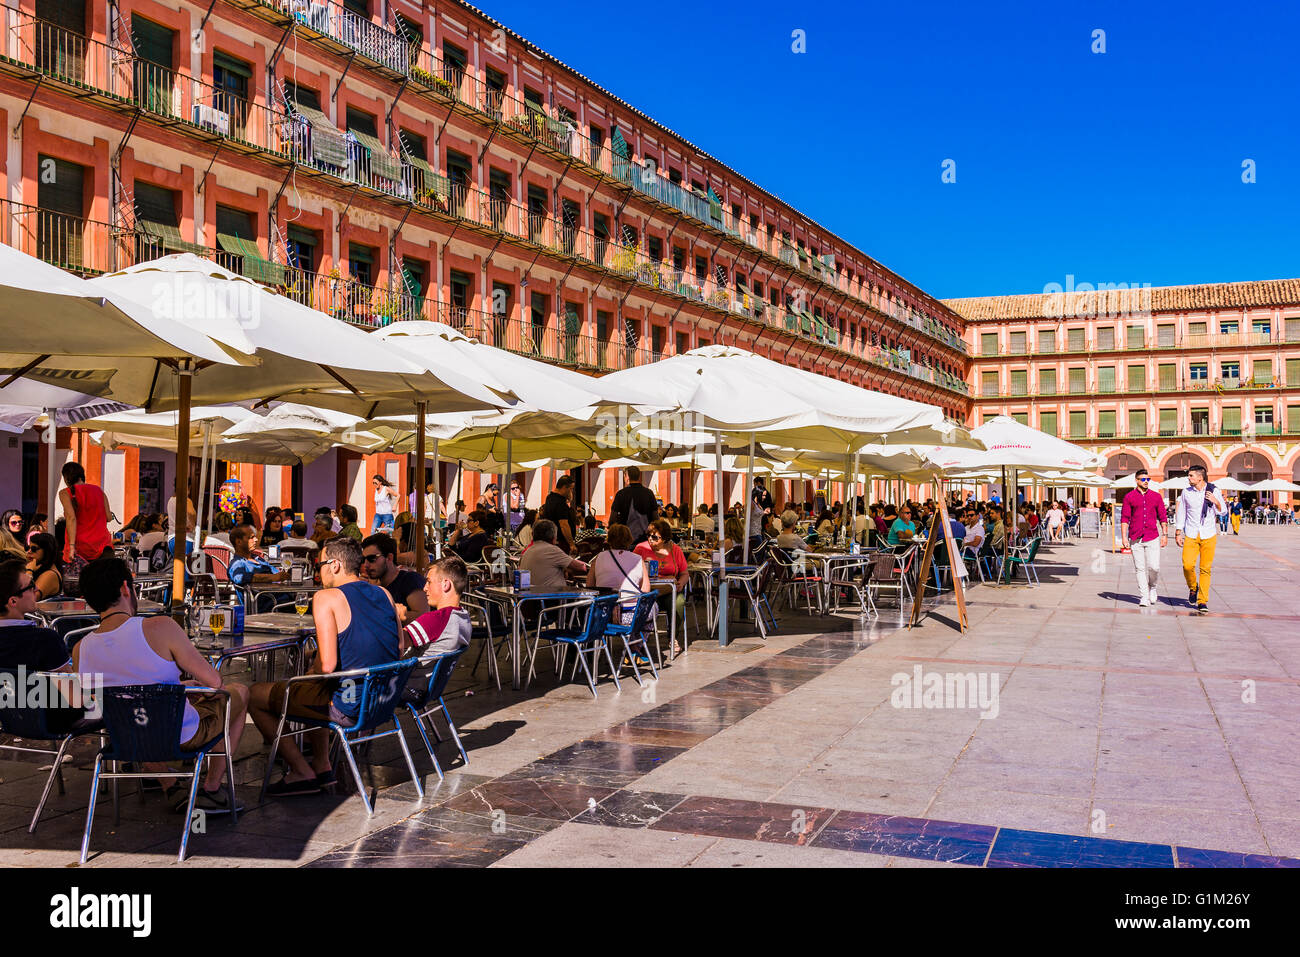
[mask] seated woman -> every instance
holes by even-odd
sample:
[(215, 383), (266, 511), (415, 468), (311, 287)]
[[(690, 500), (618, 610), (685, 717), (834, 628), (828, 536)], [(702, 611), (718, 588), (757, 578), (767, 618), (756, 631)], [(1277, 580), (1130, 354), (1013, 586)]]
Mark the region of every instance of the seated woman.
[[(689, 579), (686, 555), (681, 548), (672, 541), (670, 524), (663, 518), (650, 523), (647, 534), (647, 541), (637, 544), (635, 551), (645, 562), (656, 561), (658, 565), (656, 578), (662, 583), (652, 585), (660, 592), (659, 608), (667, 613), (680, 615), (685, 607), (686, 589)], [(670, 579), (676, 584), (676, 597), (669, 609), (673, 589), (666, 582)], [(676, 655), (676, 648), (670, 653)]]
[(157, 545), (166, 543), (168, 535), (165, 526), (165, 516), (160, 513), (151, 513), (140, 522), (141, 534), (135, 546), (138, 554), (147, 557)]
[(48, 533), (40, 532), (33, 534), (27, 547), (27, 557), (26, 568), (31, 573), (37, 594), (37, 601), (41, 601), (61, 594), (63, 583), (62, 575), (57, 562), (58, 550), (54, 537)]
[(588, 569), (587, 582), (588, 587), (614, 589), (621, 595), (619, 606), (622, 624), (630, 624), (638, 595), (652, 589), (646, 566), (640, 555), (632, 551), (633, 539), (630, 529), (626, 525), (614, 524), (609, 527), (606, 538), (607, 548), (595, 556)]

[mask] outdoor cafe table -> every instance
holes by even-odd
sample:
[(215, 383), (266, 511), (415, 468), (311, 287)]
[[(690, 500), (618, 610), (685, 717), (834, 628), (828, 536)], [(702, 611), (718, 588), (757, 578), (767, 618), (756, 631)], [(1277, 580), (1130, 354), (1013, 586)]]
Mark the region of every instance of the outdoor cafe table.
[(224, 631), (221, 637), (205, 636), (209, 643), (199, 648), (219, 672), (224, 662), (237, 658), (248, 659), (250, 670), (255, 670), (259, 663), (265, 663), (268, 678), (275, 678), (270, 673), (275, 653), (282, 650), (296, 653), (296, 665), (289, 674), (302, 674), (305, 665), (307, 644), (315, 638), (314, 620), (309, 616), (300, 617), (294, 614), (271, 613), (259, 615), (248, 615), (245, 619), (244, 634), (236, 636)]
[(588, 599), (594, 600), (600, 592), (595, 589), (584, 588), (561, 591), (541, 591), (533, 589), (517, 589), (512, 586), (487, 585), (478, 590), (487, 597), (500, 602), (508, 603), (511, 607), (512, 688), (518, 690), (521, 686), (521, 665), (520, 648), (521, 626), (522, 621), (521, 606), (527, 602), (534, 601), (540, 602), (553, 601), (558, 603)]
[(821, 579), (825, 598), (821, 607), (828, 608), (831, 594), (831, 574), (834, 566), (841, 565), (848, 567), (863, 566), (869, 563), (873, 549), (865, 549), (858, 554), (834, 551), (815, 551), (795, 552), (796, 558), (801, 555), (806, 562), (815, 562), (821, 565)]
[(256, 599), (258, 595), (263, 593), (282, 594), (312, 594), (321, 590), (321, 586), (310, 580), (297, 583), (288, 581), (278, 582), (256, 582), (243, 586), (246, 614), (251, 615), (256, 613)]
[[(670, 661), (672, 656), (672, 649), (676, 646), (677, 630), (677, 620), (676, 601), (678, 590), (675, 577), (657, 577), (650, 580), (651, 587), (666, 587), (671, 590), (672, 602), (669, 615), (670, 621)], [(686, 642), (682, 642), (682, 653), (686, 650)], [(685, 624), (685, 611), (683, 607), (683, 628)]]

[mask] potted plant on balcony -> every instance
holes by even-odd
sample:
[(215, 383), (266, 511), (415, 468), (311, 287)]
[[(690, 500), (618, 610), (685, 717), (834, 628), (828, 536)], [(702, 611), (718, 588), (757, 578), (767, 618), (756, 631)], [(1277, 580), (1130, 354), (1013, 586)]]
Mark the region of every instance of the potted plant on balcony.
[(619, 247), (611, 254), (611, 269), (626, 275), (635, 275), (636, 265), (635, 249), (628, 247)]

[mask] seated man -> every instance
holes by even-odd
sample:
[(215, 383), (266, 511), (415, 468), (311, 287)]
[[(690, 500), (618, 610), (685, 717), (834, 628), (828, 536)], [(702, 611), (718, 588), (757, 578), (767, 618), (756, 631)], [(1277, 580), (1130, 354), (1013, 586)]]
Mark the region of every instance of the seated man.
[(21, 560), (13, 559), (0, 562), (0, 668), (15, 669), (21, 666), (31, 673), (58, 669), (69, 660), (66, 646), (59, 633), (24, 616), (37, 611), (36, 588), (31, 575)]
[(964, 517), (964, 521), (966, 532), (960, 544), (964, 547), (972, 547), (978, 550), (983, 544), (985, 537), (985, 530), (981, 519), (975, 509), (967, 508)]
[(709, 516), (709, 508), (707, 504), (701, 504), (698, 508), (697, 513), (692, 520), (691, 526), (696, 533), (713, 534), (716, 529), (716, 524), (713, 519)]
[[(330, 679), (332, 673), (370, 667), (398, 660), (400, 656), (400, 629), (393, 600), (384, 589), (360, 578), (362, 548), (355, 539), (341, 535), (329, 541), (322, 550), (321, 577), (323, 588), (313, 596), (312, 611), (318, 651), (310, 674), (322, 676), (320, 681), (294, 683), (288, 703), (288, 718), (335, 722), (347, 728), (353, 725), (359, 715), (359, 681)], [(290, 766), (283, 779), (268, 788), (268, 794), (279, 796), (312, 794), (336, 783), (330, 763), (328, 730), (314, 728), (307, 736), (313, 752), (310, 765), (292, 738), (282, 738), (277, 752)], [(288, 682), (256, 683), (251, 690), (249, 712), (265, 741), (274, 739), (285, 704)]]
[(777, 543), (782, 549), (793, 550), (802, 548), (805, 544), (805, 540), (795, 533), (796, 520), (793, 512), (788, 511), (782, 514), (781, 521), (782, 532), (775, 538)]
[(338, 511), (340, 523), (339, 534), (352, 538), (359, 543), (364, 536), (359, 527), (357, 509), (348, 503), (340, 506)]
[(568, 589), (566, 571), (585, 574), (588, 566), (556, 545), (557, 529), (555, 523), (547, 519), (541, 519), (534, 524), (533, 543), (523, 552), (518, 565), (519, 570), (530, 572), (531, 586), (534, 590), (562, 592)]
[(485, 513), (477, 508), (467, 516), (465, 528), (457, 528), (448, 541), (448, 547), (467, 563), (477, 563), (484, 560), (484, 549), (492, 544), (492, 540), (483, 527), (483, 523), (486, 519)]
[(408, 684), (408, 692), (413, 704), (422, 701), (434, 658), (455, 652), (469, 645), (472, 633), (472, 619), (460, 604), (460, 597), (466, 586), (468, 575), (466, 565), (458, 556), (448, 555), (432, 563), (425, 585), (426, 610), (408, 624), (403, 631), (401, 639), (402, 652), (407, 656), (418, 655), (421, 661)]
[[(231, 542), (234, 555), (228, 569), (228, 577), (232, 583), (242, 588), (253, 584), (287, 582), (291, 579), (288, 571), (278, 570), (269, 563), (253, 554), (252, 541), (256, 533), (252, 527), (240, 525), (231, 531)], [(262, 592), (258, 594), (255, 604), (256, 610), (260, 612), (290, 600), (290, 596)]]
[(295, 520), (291, 528), (291, 535), (280, 542), (281, 549), (288, 548), (306, 549), (315, 552), (318, 548), (318, 543), (308, 536), (308, 529), (305, 520)]
[[(105, 687), (159, 684), (182, 684), (182, 673), (205, 686), (229, 692), (230, 738), (210, 753), (222, 754), (227, 747), (235, 754), (244, 728), (249, 691), (238, 683), (224, 684), (219, 672), (198, 652), (183, 629), (167, 616), (138, 617), (137, 599), (129, 567), (119, 558), (101, 558), (87, 564), (80, 574), (80, 588), (87, 603), (100, 615), (101, 625), (78, 642), (72, 649), (72, 670)], [(225, 727), (225, 699), (220, 694), (187, 695), (178, 745), (183, 750), (192, 750), (212, 739)], [(221, 788), (227, 766), (225, 760), (209, 760), (206, 776), (194, 806), (210, 814), (230, 812), (229, 794)], [(147, 770), (162, 772), (158, 777), (169, 793), (176, 779), (167, 777), (165, 765), (146, 766)], [(185, 796), (175, 810), (184, 810), (189, 800)]]
[(425, 594), (426, 580), (416, 572), (398, 568), (396, 543), (391, 536), (381, 532), (368, 537), (362, 541), (362, 568), (366, 579), (385, 588), (393, 599), (401, 622), (405, 626), (430, 609)]

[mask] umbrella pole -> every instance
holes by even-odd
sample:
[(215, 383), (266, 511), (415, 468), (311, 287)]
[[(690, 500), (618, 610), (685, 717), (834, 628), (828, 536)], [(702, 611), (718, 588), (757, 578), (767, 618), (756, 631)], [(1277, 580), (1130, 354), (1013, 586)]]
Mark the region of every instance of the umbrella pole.
[(200, 545), (205, 507), (205, 493), (207, 488), (208, 466), (208, 457), (212, 424), (210, 419), (205, 422), (204, 437), (201, 458), (200, 483), (198, 491), (193, 551), (197, 562), (196, 570), (200, 572), (204, 571), (203, 556)]
[[(203, 533), (203, 537), (196, 546), (198, 550), (202, 551), (202, 543), (206, 542), (206, 538), (211, 536), (214, 517), (214, 509), (211, 505), (206, 511), (206, 527)], [(215, 486), (217, 463), (214, 446), (212, 452), (210, 466), (211, 479), (209, 483), (209, 496), (215, 500)], [(204, 557), (199, 560), (204, 563), (199, 567), (206, 572), (206, 552)]]
[(435, 557), (440, 560), (442, 556), (442, 535), (441, 520), (438, 512), (441, 506), (440, 469), (439, 464), (439, 439), (435, 437), (433, 441), (433, 459), (434, 463), (433, 476), (434, 496), (433, 501), (435, 512), (432, 518), (434, 530), (434, 541)]
[(47, 408), (45, 412), (49, 420), (45, 435), (49, 438), (46, 443), (47, 465), (47, 527), (51, 529), (55, 527), (57, 495), (59, 476), (55, 467), (57, 459), (57, 409)]
[(425, 509), (424, 480), (427, 400), (418, 400), (416, 404), (416, 437), (415, 448), (416, 466), (414, 479), (415, 491), (415, 561), (416, 571), (423, 574), (427, 567), (427, 558), (425, 536)]
[(181, 360), (178, 366), (178, 412), (175, 486), (176, 504), (176, 527), (173, 531), (174, 548), (171, 605), (173, 617), (178, 618), (182, 615), (185, 601), (185, 556), (184, 545), (188, 521), (188, 472), (190, 409), (193, 369), (192, 360)]
[(750, 433), (746, 483), (746, 503), (745, 512), (743, 562), (748, 565), (750, 557), (750, 525), (752, 520), (753, 498), (753, 463), (755, 442), (754, 433)]
[(508, 538), (511, 533), (509, 503), (509, 496), (510, 472), (512, 461), (512, 440), (507, 438), (507, 452), (505, 466), (505, 472), (503, 473), (500, 493), (501, 499), (501, 508), (503, 516), (505, 534)]
[(725, 648), (728, 643), (727, 634), (727, 586), (725, 577), (726, 569), (726, 551), (723, 544), (726, 512), (724, 508), (722, 464), (722, 450), (721, 433), (715, 433), (715, 490), (718, 507), (718, 526), (716, 530), (718, 539), (720, 560), (719, 567), (719, 582), (717, 616), (718, 645)]

